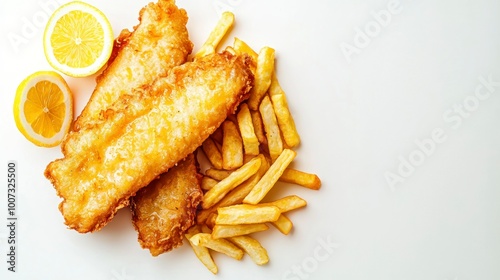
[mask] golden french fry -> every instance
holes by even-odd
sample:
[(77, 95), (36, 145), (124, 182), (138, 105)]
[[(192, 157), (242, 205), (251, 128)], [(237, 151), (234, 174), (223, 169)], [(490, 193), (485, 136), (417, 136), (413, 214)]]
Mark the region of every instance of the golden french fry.
[(205, 224), (201, 225), (201, 231), (202, 233), (206, 233), (211, 234), (212, 230)]
[(255, 157), (257, 155), (250, 155), (245, 153), (244, 156), (244, 163), (246, 163)]
[(258, 54), (248, 45), (243, 41), (238, 38), (235, 38), (234, 41), (233, 45), (234, 51), (235, 49), (237, 53), (240, 54), (246, 53), (247, 54), (251, 57), (254, 62), (257, 62), (258, 58)]
[(278, 207), (282, 213), (304, 207), (307, 205), (307, 202), (303, 199), (296, 195), (291, 195), (282, 198), (275, 201), (265, 203), (261, 203), (261, 205), (272, 205)]
[(205, 171), (205, 175), (212, 178), (213, 179), (220, 181), (228, 177), (233, 171), (216, 169), (214, 168), (210, 168)]
[(272, 225), (276, 227), (280, 232), (286, 235), (288, 235), (290, 232), (293, 226), (293, 224), (291, 220), (283, 214), (281, 214), (277, 221), (272, 222)]
[(214, 225), (212, 233), (212, 238), (216, 239), (219, 238), (224, 238), (244, 235), (256, 232), (264, 231), (270, 228), (266, 224), (260, 223), (258, 224), (224, 225), (217, 225), (219, 224)]
[(200, 228), (196, 225), (192, 227), (185, 233), (186, 240), (187, 239), (191, 246), (195, 254), (205, 267), (214, 274), (217, 274), (218, 270), (218, 268), (213, 259), (207, 247), (199, 246), (195, 245), (191, 242), (190, 238), (196, 234), (200, 233)]
[(205, 176), (204, 176), (201, 181), (201, 189), (204, 190), (208, 191), (209, 190), (218, 183), (218, 181), (212, 178)]
[(295, 184), (311, 189), (315, 190), (319, 190), (321, 186), (321, 181), (319, 177), (315, 174), (312, 174), (290, 168), (287, 168), (283, 173), (280, 178), (279, 180), (283, 182), (291, 183)]
[(269, 164), (265, 158), (261, 153), (258, 157), (261, 159), (261, 165), (259, 169), (256, 174), (255, 174), (237, 187), (232, 190), (227, 194), (217, 203), (208, 209), (203, 209), (198, 213), (197, 218), (198, 222), (201, 223), (205, 221), (209, 214), (217, 211), (217, 208), (227, 206), (238, 204), (242, 203), (243, 200), (253, 188), (255, 185), (265, 173), (269, 167)]
[(251, 114), (247, 104), (243, 103), (240, 107), (239, 111), (237, 114), (237, 119), (240, 132), (243, 143), (245, 154), (252, 155), (259, 155), (259, 148), (260, 144), (254, 130)]
[(212, 31), (200, 50), (196, 53), (195, 58), (199, 58), (215, 52), (218, 45), (229, 29), (230, 29), (234, 22), (234, 16), (231, 12), (226, 11), (222, 15), (214, 29)]
[(237, 121), (236, 114), (232, 114), (228, 115), (226, 120), (233, 122), (235, 124), (237, 124)]
[(223, 144), (222, 143), (223, 135), (222, 126), (219, 126), (210, 137), (211, 138), (219, 145)]
[(240, 204), (246, 196), (250, 192), (260, 179), (262, 177), (258, 174), (254, 174), (254, 175), (238, 186), (231, 191), (219, 201), (217, 207), (231, 206), (230, 205)]
[(229, 241), (223, 238), (215, 239), (212, 238), (211, 234), (207, 233), (197, 233), (189, 239), (194, 245), (199, 246), (203, 246), (213, 250), (227, 255), (237, 260), (241, 260), (244, 254), (244, 252), (238, 247)]
[(231, 53), (232, 55), (236, 55), (237, 54), (236, 50), (232, 47), (231, 46), (227, 46), (225, 49), (225, 51)]
[(269, 164), (266, 159), (264, 155), (260, 154), (258, 156), (261, 160), (261, 165), (257, 173), (239, 185), (228, 193), (218, 202), (214, 205), (207, 209), (203, 209), (198, 212), (196, 219), (197, 219), (197, 223), (202, 224), (206, 222), (210, 214), (217, 212), (217, 208), (231, 205), (240, 204), (243, 200), (253, 188), (255, 185), (265, 173), (269, 167)]
[(257, 110), (262, 99), (270, 86), (273, 72), (274, 70), (274, 64), (275, 52), (273, 48), (267, 47), (263, 47), (259, 52), (257, 63), (257, 67), (255, 73), (255, 77), (254, 86), (250, 92), (250, 96), (248, 100), (248, 104), (249, 108), (253, 110)]
[(207, 209), (203, 209), (199, 211), (196, 218), (198, 223), (206, 223), (210, 218), (212, 213), (216, 213), (218, 208), (221, 207), (233, 205), (242, 203), (243, 200), (253, 188), (258, 181), (260, 180), (261, 176), (260, 174), (254, 174), (254, 175), (238, 186), (225, 195), (221, 200), (209, 208)]
[(198, 212), (196, 216), (196, 222), (199, 224), (205, 224), (209, 217), (212, 213), (216, 213), (217, 209), (216, 208), (217, 204), (207, 209), (203, 209)]
[(218, 214), (216, 220), (216, 224), (236, 225), (237, 224), (250, 224), (270, 222), (275, 221), (279, 218), (280, 212), (279, 208), (275, 206), (271, 205), (256, 205), (241, 204), (237, 205), (229, 206), (218, 208)]
[(250, 110), (250, 111), (252, 118), (252, 122), (254, 127), (254, 131), (258, 139), (261, 144), (267, 145), (267, 137), (266, 139), (263, 123), (262, 118), (259, 111)]
[(257, 265), (263, 265), (269, 262), (269, 258), (266, 249), (255, 239), (251, 237), (247, 236), (236, 236), (228, 238), (228, 239), (246, 252)]
[[(214, 212), (210, 214), (205, 222), (204, 226), (205, 226), (210, 229), (211, 229), (215, 226), (216, 222), (217, 214), (218, 213)], [(208, 233), (210, 233), (209, 231)]]
[(266, 95), (259, 106), (259, 110), (261, 114), (267, 139), (269, 151), (270, 156), (273, 161), (280, 155), (283, 150), (283, 143), (281, 138), (280, 131), (272, 104), (268, 96)]
[(270, 88), (269, 86), (268, 92), (271, 97), (275, 95), (284, 94), (285, 94), (277, 78), (276, 72), (274, 72), (272, 76), (271, 81)]
[(230, 191), (249, 178), (255, 174), (259, 169), (261, 164), (261, 160), (258, 156), (238, 169), (233, 172), (226, 178), (221, 181), (209, 190), (205, 194), (202, 199), (202, 207), (205, 209), (209, 208), (219, 201)]
[(269, 93), (277, 119), (279, 127), (283, 135), (283, 138), (286, 144), (291, 148), (297, 146), (300, 142), (300, 137), (297, 131), (294, 120), (289, 110), (288, 104), (286, 98), (286, 96), (279, 83), (275, 74), (274, 73), (272, 80), (271, 87), (270, 85)]
[(222, 154), (222, 163), (223, 169), (228, 170), (232, 170), (239, 167), (243, 164), (243, 143), (236, 124), (231, 121), (227, 120), (223, 123), (223, 131)]
[(263, 154), (259, 154), (259, 156), (258, 157), (262, 160), (261, 165), (258, 171), (258, 174), (262, 177), (267, 171), (270, 167), (271, 164), (267, 157)]
[(255, 185), (265, 173), (269, 167), (269, 163), (268, 162), (263, 154), (259, 154), (257, 157), (261, 159), (261, 165), (257, 173), (252, 176), (225, 195), (221, 200), (209, 208), (207, 209), (201, 209), (198, 213), (196, 217), (197, 223), (202, 224), (206, 222), (210, 214), (217, 212), (217, 208), (220, 207), (228, 206), (242, 203), (243, 200), (253, 188)]
[(214, 167), (218, 169), (222, 169), (222, 155), (213, 139), (209, 137), (204, 141), (202, 145), (202, 149), (207, 157), (207, 158)]
[(245, 203), (252, 204), (256, 204), (260, 202), (269, 191), (273, 187), (289, 164), (292, 162), (296, 155), (295, 151), (288, 149), (284, 149), (280, 155), (252, 190), (245, 198), (243, 201)]

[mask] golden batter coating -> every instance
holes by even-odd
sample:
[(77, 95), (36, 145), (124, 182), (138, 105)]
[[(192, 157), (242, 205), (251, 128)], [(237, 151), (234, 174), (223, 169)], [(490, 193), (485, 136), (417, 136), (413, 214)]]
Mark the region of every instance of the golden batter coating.
[(59, 207), (68, 226), (80, 232), (88, 232), (98, 230), (112, 218), (118, 209), (128, 205), (130, 197), (153, 180), (190, 154), (207, 139), (247, 96), (253, 84), (253, 76), (249, 68), (249, 58), (245, 56), (234, 56), (228, 53), (210, 55), (174, 68), (167, 77), (158, 79), (153, 85), (144, 87), (122, 98), (112, 105), (95, 124), (75, 132), (75, 143), (80, 149), (78, 153), (71, 153), (64, 158), (50, 163), (44, 174), (52, 183), (63, 200)]
[(197, 207), (200, 202), (203, 194), (200, 187), (200, 176), (194, 154), (192, 154), (155, 180), (151, 182), (148, 186), (139, 190), (135, 196), (131, 198), (130, 206), (132, 213), (134, 226), (138, 232), (138, 240), (142, 247), (148, 249), (153, 256), (169, 251), (181, 245), (185, 231), (193, 225)]
[[(97, 79), (96, 87), (88, 103), (73, 125), (72, 131), (77, 131), (86, 126), (93, 126), (96, 120), (103, 117), (102, 115), (110, 105), (121, 99), (123, 95), (130, 94), (132, 90), (141, 86), (150, 84), (160, 76), (166, 76), (171, 69), (186, 62), (193, 46), (189, 38), (186, 26), (188, 19), (186, 11), (177, 7), (174, 0), (160, 0), (156, 3), (150, 3), (141, 10), (139, 18), (140, 22), (133, 31), (123, 30), (115, 42), (112, 54), (107, 67)], [(75, 136), (71, 131), (60, 146), (64, 155), (75, 152), (79, 152), (79, 146), (72, 145), (71, 139)]]

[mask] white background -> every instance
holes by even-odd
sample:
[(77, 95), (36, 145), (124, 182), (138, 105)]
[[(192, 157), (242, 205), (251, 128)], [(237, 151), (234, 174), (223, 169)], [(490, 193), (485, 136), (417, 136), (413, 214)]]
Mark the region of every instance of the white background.
[[(139, 246), (127, 210), (121, 210), (112, 222), (99, 232), (85, 235), (66, 229), (57, 207), (60, 201), (51, 185), (43, 176), (43, 170), (49, 162), (61, 156), (59, 148), (47, 149), (34, 146), (19, 133), (14, 124), (12, 106), (17, 85), (32, 72), (51, 68), (44, 58), (41, 40), (47, 14), (41, 6), (51, 0), (21, 0), (0, 3), (0, 90), (1, 166), (5, 175), (7, 160), (16, 160), (18, 165), (18, 273), (7, 272), (6, 179), (2, 174), (0, 197), (0, 279), (103, 279), (107, 280), (158, 279), (315, 279), (362, 280), (369, 279), (400, 280), (500, 280), (500, 134), (500, 85), (495, 85), (487, 98), (474, 103), (474, 92), (481, 83), (479, 77), (500, 82), (500, 2), (494, 0), (420, 1), (401, 0), (394, 3), (391, 16), (382, 25), (374, 20), (381, 10), (388, 10), (389, 1), (336, 1), (234, 0), (208, 1), (178, 0), (178, 5), (186, 9), (190, 18), (188, 27), (196, 52), (218, 19), (218, 7), (230, 8), (236, 16), (236, 25), (225, 44), (231, 44), (234, 36), (240, 37), (257, 50), (266, 45), (276, 48), (278, 77), (287, 94), (302, 140), (294, 167), (319, 174), (324, 184), (319, 192), (282, 184), (274, 193), (275, 197), (295, 192), (308, 201), (308, 207), (290, 214), (295, 230), (287, 237), (274, 229), (256, 236), (268, 250), (271, 262), (259, 268), (247, 257), (240, 263), (222, 255), (215, 255), (220, 274), (213, 276), (204, 268), (187, 246), (155, 258)], [(107, 15), (117, 36), (120, 30), (137, 24), (138, 11), (149, 1), (89, 1)], [(76, 114), (82, 109), (94, 86), (94, 77), (80, 79), (66, 78), (75, 96)], [(435, 144), (429, 155), (424, 155), (415, 142), (430, 138), (434, 129), (441, 130), (444, 142)], [(413, 155), (414, 172), (399, 173), (398, 168)], [(392, 187), (385, 177), (388, 172), (405, 179)], [(453, 108), (465, 102), (469, 111), (461, 117)], [(14, 36), (23, 37), (23, 42), (17, 46), (9, 40)], [(321, 247), (326, 241), (335, 243), (334, 250)], [(348, 44), (356, 52), (349, 55), (342, 51)], [(365, 28), (372, 36), (362, 39)], [(22, 31), (31, 23), (34, 28)]]

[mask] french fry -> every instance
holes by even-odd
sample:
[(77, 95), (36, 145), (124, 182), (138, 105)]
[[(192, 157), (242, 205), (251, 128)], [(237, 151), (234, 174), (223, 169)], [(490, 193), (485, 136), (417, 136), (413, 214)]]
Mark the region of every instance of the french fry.
[(219, 201), (217, 207), (221, 207), (233, 205), (242, 203), (243, 200), (253, 188), (257, 183), (260, 179), (262, 177), (258, 174), (254, 174), (254, 175), (238, 186), (231, 191)]
[(259, 154), (259, 156), (258, 157), (262, 160), (261, 165), (258, 171), (258, 174), (262, 177), (267, 171), (270, 167), (270, 162), (267, 157), (263, 154)]
[(196, 225), (192, 227), (185, 233), (185, 236), (192, 248), (195, 254), (205, 267), (214, 274), (218, 274), (218, 268), (213, 259), (207, 247), (199, 246), (195, 245), (191, 242), (190, 238), (196, 234), (200, 233), (200, 231), (199, 226)]
[(218, 202), (214, 205), (207, 209), (203, 209), (199, 211), (196, 218), (199, 224), (205, 223), (210, 216), (211, 213), (217, 213), (217, 208), (239, 204), (241, 204), (243, 200), (250, 192), (260, 179), (262, 175), (260, 175), (258, 170), (258, 173), (254, 175), (238, 186), (232, 190), (227, 194)]
[(261, 165), (257, 173), (238, 186), (232, 190), (226, 195), (218, 202), (214, 205), (207, 209), (203, 209), (198, 212), (197, 217), (197, 223), (202, 224), (206, 222), (210, 214), (216, 212), (218, 207), (221, 207), (233, 205), (241, 203), (248, 193), (252, 190), (255, 185), (260, 179), (262, 175), (266, 172), (269, 167), (269, 164), (265, 158), (261, 153), (258, 157), (261, 159)]
[(220, 181), (228, 177), (233, 171), (216, 169), (212, 168), (210, 168), (205, 171), (205, 175), (212, 178), (213, 179)]
[(226, 120), (223, 124), (223, 131), (222, 154), (222, 163), (223, 169), (228, 170), (232, 170), (239, 167), (243, 164), (243, 142), (237, 127), (232, 121)]
[(279, 181), (296, 184), (313, 190), (319, 190), (321, 186), (321, 181), (319, 177), (315, 174), (312, 174), (290, 168), (287, 168), (283, 173), (280, 178)]
[(280, 129), (283, 135), (283, 138), (286, 144), (291, 148), (297, 146), (300, 142), (300, 137), (297, 131), (294, 120), (289, 110), (289, 109), (285, 94), (280, 85), (277, 79), (276, 74), (273, 74), (271, 85), (269, 89), (269, 93), (273, 106), (274, 110), (278, 123)]
[(283, 150), (283, 145), (275, 113), (271, 102), (268, 96), (266, 95), (259, 106), (259, 110), (261, 114), (267, 139), (269, 151), (270, 156), (273, 161), (280, 155)]
[(250, 110), (250, 111), (252, 118), (252, 122), (254, 127), (254, 131), (258, 139), (261, 144), (267, 145), (267, 139), (265, 135), (264, 127), (263, 123), (262, 118), (259, 111)]
[(201, 189), (207, 191), (209, 190), (218, 183), (218, 181), (212, 178), (205, 176), (204, 176), (201, 181)]
[(208, 219), (212, 213), (216, 213), (216, 208), (217, 204), (207, 209), (203, 209), (198, 212), (196, 216), (196, 220), (197, 224), (205, 224)]
[(201, 225), (201, 231), (202, 233), (206, 233), (211, 234), (212, 231), (207, 225), (203, 224), (205, 225)]
[(244, 156), (244, 163), (246, 163), (255, 157), (257, 155), (250, 155), (245, 153)]
[[(210, 214), (205, 222), (204, 226), (212, 230), (216, 223), (217, 214), (218, 213), (214, 212)], [(209, 231), (208, 233), (210, 233)]]
[[(288, 167), (297, 155), (292, 149), (300, 144), (300, 138), (287, 101), (287, 97), (278, 80), (275, 71), (275, 50), (269, 47), (263, 47), (258, 53), (242, 40), (235, 38), (232, 46), (225, 47), (225, 51), (235, 55), (246, 55), (251, 58), (250, 69), (254, 74), (254, 83), (247, 101), (241, 104), (236, 112), (228, 116), (224, 123), (204, 142), (201, 148), (212, 166), (206, 170), (201, 182), (201, 186), (205, 193), (201, 203), (202, 209), (198, 211), (196, 218), (198, 224), (185, 234), (198, 258), (215, 274), (218, 269), (210, 254), (210, 250), (221, 252), (238, 260), (242, 258), (245, 251), (257, 265), (263, 265), (269, 262), (267, 251), (258, 241), (247, 234), (267, 230), (269, 222), (285, 235), (290, 234), (294, 223), (283, 213), (307, 206), (305, 200), (293, 194), (274, 201), (260, 203), (277, 181), (292, 183), (316, 190), (320, 188), (321, 182), (317, 175), (293, 169)], [(215, 52), (219, 44), (234, 23), (234, 14), (225, 12), (206, 41), (193, 58), (196, 59)]]
[(207, 39), (203, 45), (197, 53), (196, 52), (195, 58), (199, 58), (215, 52), (218, 45), (229, 29), (230, 29), (234, 22), (234, 15), (230, 12), (227, 11), (223, 13), (216, 26), (212, 31)]
[(202, 145), (202, 149), (207, 157), (207, 158), (214, 167), (218, 169), (222, 169), (222, 155), (213, 139), (209, 137), (204, 141)]
[(286, 235), (288, 235), (290, 232), (293, 226), (293, 224), (291, 220), (286, 216), (283, 214), (281, 214), (277, 221), (271, 222), (271, 224), (275, 227), (282, 233)]
[(241, 184), (230, 192), (219, 202), (217, 206), (220, 207), (228, 206), (242, 203), (243, 200), (253, 188), (269, 168), (270, 166), (262, 153), (257, 157), (261, 159), (261, 165), (259, 169), (256, 174), (255, 174), (245, 182)]
[(269, 262), (269, 258), (266, 249), (255, 239), (249, 236), (236, 236), (228, 238), (228, 239), (246, 252), (254, 262), (258, 265), (263, 265)]
[(249, 55), (255, 63), (258, 59), (258, 54), (248, 45), (243, 41), (238, 38), (235, 38), (234, 40), (233, 47), (235, 51), (239, 54), (241, 54), (245, 53)]
[(210, 137), (211, 138), (219, 145), (222, 145), (223, 135), (222, 126), (219, 126), (215, 131)]
[(270, 228), (266, 224), (261, 223), (257, 224), (253, 224), (231, 225), (220, 225), (216, 224), (213, 228), (212, 234), (212, 238), (216, 239), (219, 238), (224, 238), (244, 235), (256, 232), (264, 231)]
[(231, 53), (232, 55), (236, 55), (237, 54), (236, 50), (232, 47), (231, 46), (227, 46), (225, 49), (225, 51)]
[(247, 103), (242, 103), (239, 110), (237, 114), (237, 119), (240, 132), (243, 143), (245, 154), (252, 155), (258, 155), (260, 151), (259, 152), (259, 147), (260, 143), (255, 133), (251, 115)]
[(244, 254), (243, 250), (238, 247), (229, 241), (223, 238), (215, 239), (212, 238), (211, 234), (207, 233), (197, 233), (189, 239), (194, 245), (206, 247), (213, 250), (224, 254), (237, 260), (241, 260)]
[(236, 114), (232, 114), (228, 115), (226, 120), (233, 122), (235, 124), (237, 124), (237, 121)]
[(216, 224), (234, 225), (239, 224), (250, 224), (270, 222), (276, 221), (281, 213), (278, 207), (270, 205), (257, 205), (240, 204), (236, 205), (218, 208), (218, 214), (216, 220)]
[(274, 70), (274, 66), (275, 50), (269, 47), (263, 47), (259, 52), (257, 62), (257, 67), (255, 73), (255, 77), (254, 86), (250, 92), (250, 96), (248, 100), (248, 104), (249, 108), (253, 110), (257, 110), (262, 99), (270, 86), (273, 72)]
[(257, 173), (238, 186), (232, 190), (227, 194), (221, 200), (211, 207), (207, 209), (203, 209), (197, 213), (197, 223), (202, 224), (206, 222), (209, 217), (211, 213), (217, 212), (217, 208), (227, 206), (238, 204), (242, 203), (243, 199), (248, 195), (255, 185), (265, 173), (269, 167), (269, 164), (262, 153), (258, 156), (261, 160), (261, 165)]
[(262, 203), (259, 205), (271, 205), (275, 206), (279, 208), (281, 213), (287, 212), (293, 210), (307, 206), (307, 202), (303, 199), (296, 195), (290, 195), (274, 201), (266, 203)]
[(216, 185), (206, 192), (202, 199), (202, 207), (205, 209), (209, 208), (219, 201), (230, 191), (249, 178), (253, 175), (259, 170), (261, 164), (261, 160), (258, 156), (252, 160), (233, 172), (226, 178), (221, 181)]
[(261, 176), (259, 173), (262, 168), (262, 164), (258, 172), (241, 184), (232, 190), (227, 194), (218, 202), (209, 208), (200, 210), (197, 215), (197, 223), (201, 224), (206, 222), (209, 217), (211, 213), (217, 213), (217, 208), (227, 206), (233, 205), (241, 203), (246, 195), (252, 190), (256, 183), (260, 180)]
[(296, 155), (295, 151), (288, 149), (284, 149), (280, 155), (252, 190), (245, 198), (242, 202), (250, 204), (255, 204), (259, 203), (274, 185), (278, 180), (288, 165), (292, 162)]

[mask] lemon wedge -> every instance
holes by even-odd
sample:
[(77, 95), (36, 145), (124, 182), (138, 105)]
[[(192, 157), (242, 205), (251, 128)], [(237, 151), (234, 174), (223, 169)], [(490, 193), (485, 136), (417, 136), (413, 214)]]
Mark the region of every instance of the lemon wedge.
[(99, 10), (95, 7), (83, 2), (77, 1), (73, 1), (61, 6), (52, 14), (45, 28), (43, 39), (44, 52), (47, 60), (53, 68), (69, 76), (76, 77), (83, 77), (91, 75), (95, 73), (102, 68), (110, 57), (113, 46), (114, 36), (112, 28), (106, 16)]
[(40, 71), (30, 75), (21, 82), (17, 89), (13, 108), (15, 123), (20, 132), (30, 141), (38, 146), (47, 147), (58, 146), (68, 131), (73, 120), (73, 98), (69, 88), (62, 76), (53, 71)]

